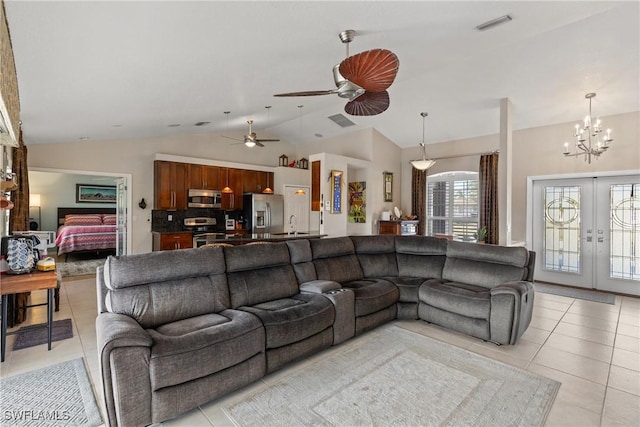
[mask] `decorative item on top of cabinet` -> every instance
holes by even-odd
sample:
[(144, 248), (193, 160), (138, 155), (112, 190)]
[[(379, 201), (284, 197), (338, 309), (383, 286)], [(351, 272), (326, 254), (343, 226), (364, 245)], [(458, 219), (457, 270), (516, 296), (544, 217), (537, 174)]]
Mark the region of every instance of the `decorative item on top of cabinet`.
[(300, 159), (298, 165), (299, 163), (299, 168), (304, 169), (308, 169), (308, 159), (307, 159), (303, 157), (303, 158)]
[(154, 163), (154, 203), (155, 209), (167, 209), (171, 210), (182, 209), (186, 209), (187, 205), (187, 186), (188, 164), (184, 163), (156, 160)]
[(288, 156), (287, 156), (284, 154), (279, 157), (279, 166), (289, 167), (288, 160)]

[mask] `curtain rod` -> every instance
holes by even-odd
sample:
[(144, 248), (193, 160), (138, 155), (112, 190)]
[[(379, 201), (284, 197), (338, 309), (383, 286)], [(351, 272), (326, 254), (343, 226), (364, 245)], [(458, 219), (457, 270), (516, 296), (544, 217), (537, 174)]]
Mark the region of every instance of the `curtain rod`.
[(451, 156), (437, 157), (431, 159), (435, 160), (450, 159), (454, 158), (465, 157), (477, 156), (493, 154), (498, 154), (500, 150), (492, 150), (494, 151), (482, 152), (478, 152), (474, 153)]

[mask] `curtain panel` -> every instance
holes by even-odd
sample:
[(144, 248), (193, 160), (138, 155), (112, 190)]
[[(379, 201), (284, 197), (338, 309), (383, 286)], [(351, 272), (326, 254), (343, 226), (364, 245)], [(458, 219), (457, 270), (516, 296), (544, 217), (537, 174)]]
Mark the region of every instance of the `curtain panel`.
[(480, 216), (479, 221), (479, 227), (486, 227), (487, 230), (486, 243), (491, 244), (499, 244), (499, 218), (498, 195), (498, 160), (499, 156), (496, 152), (492, 154), (484, 155), (480, 156), (479, 177), (479, 194), (480, 198), (479, 203), (479, 212)]
[(411, 210), (413, 215), (416, 215), (419, 220), (417, 235), (426, 235), (426, 228), (427, 214), (426, 210), (427, 188), (427, 171), (422, 171), (412, 168), (411, 201)]
[(12, 191), (11, 195), (11, 199), (14, 204), (14, 208), (10, 211), (9, 222), (9, 228), (10, 232), (21, 231), (29, 231), (29, 186), (27, 162), (27, 149), (22, 139), (22, 133), (20, 130), (19, 147), (13, 149), (12, 162), (12, 171), (16, 176), (16, 180), (18, 188)]

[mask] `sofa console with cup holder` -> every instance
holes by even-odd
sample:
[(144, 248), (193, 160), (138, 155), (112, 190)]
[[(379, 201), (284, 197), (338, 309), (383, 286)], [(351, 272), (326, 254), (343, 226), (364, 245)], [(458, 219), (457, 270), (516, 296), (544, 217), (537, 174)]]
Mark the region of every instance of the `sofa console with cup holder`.
[(97, 273), (99, 315), (96, 321), (100, 370), (108, 424), (112, 426), (146, 425), (167, 420), (257, 380), (291, 362), (308, 356), (395, 319), (413, 319), (432, 323), (498, 344), (515, 344), (530, 324), (534, 301), (533, 278), (534, 253), (522, 247), (505, 247), (458, 242), (422, 236), (379, 235), (297, 240), (259, 245), (213, 247), (109, 257)]

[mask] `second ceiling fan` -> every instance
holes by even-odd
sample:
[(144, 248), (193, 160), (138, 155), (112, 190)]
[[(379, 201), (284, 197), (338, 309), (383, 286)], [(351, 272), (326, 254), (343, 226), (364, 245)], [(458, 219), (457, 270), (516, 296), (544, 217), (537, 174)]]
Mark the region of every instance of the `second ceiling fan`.
[(350, 101), (345, 106), (345, 112), (351, 115), (360, 116), (370, 116), (382, 113), (389, 107), (390, 101), (387, 90), (393, 82), (399, 69), (399, 60), (393, 52), (385, 49), (372, 49), (349, 57), (349, 44), (355, 36), (355, 30), (345, 30), (339, 34), (341, 41), (347, 45), (347, 58), (333, 67), (333, 75), (336, 89), (326, 90), (295, 92), (275, 94), (276, 97), (309, 96), (336, 94), (342, 98), (346, 98)]
[[(223, 135), (223, 137), (234, 140), (239, 141), (249, 148), (252, 148), (256, 146), (260, 147), (264, 147), (263, 142), (277, 142), (281, 140), (277, 139), (267, 139), (257, 138), (256, 133), (252, 131), (253, 120), (246, 120), (249, 127), (249, 131), (247, 135), (244, 135), (244, 140)], [(224, 113), (228, 116), (229, 112)]]

